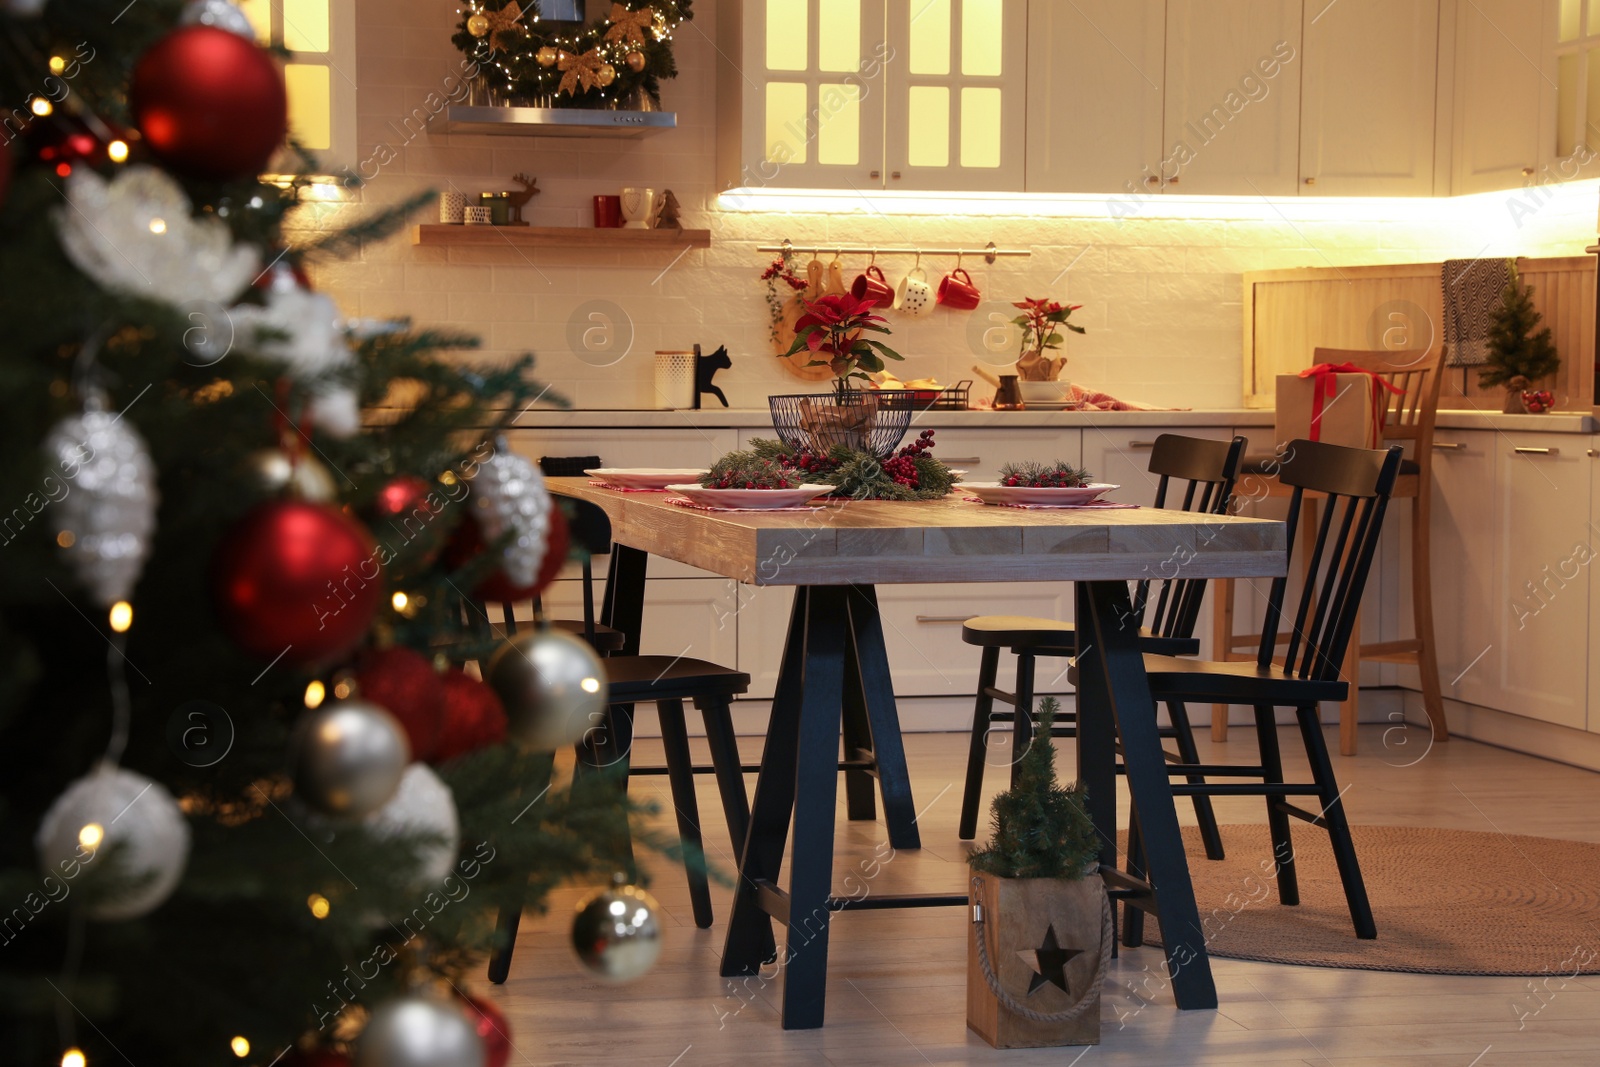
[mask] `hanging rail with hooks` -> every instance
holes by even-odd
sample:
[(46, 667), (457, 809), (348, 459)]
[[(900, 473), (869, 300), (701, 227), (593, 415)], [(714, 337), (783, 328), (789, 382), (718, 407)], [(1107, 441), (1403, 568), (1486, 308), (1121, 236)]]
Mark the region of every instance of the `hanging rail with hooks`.
[(809, 253), (818, 256), (831, 253), (837, 255), (913, 255), (933, 257), (983, 257), (985, 262), (992, 265), (998, 257), (1027, 257), (1033, 255), (1030, 249), (998, 249), (993, 242), (982, 248), (936, 248), (905, 246), (884, 246), (872, 247), (855, 245), (837, 246), (797, 246), (785, 240), (781, 245), (759, 245), (757, 250), (761, 252), (789, 252), (795, 254)]

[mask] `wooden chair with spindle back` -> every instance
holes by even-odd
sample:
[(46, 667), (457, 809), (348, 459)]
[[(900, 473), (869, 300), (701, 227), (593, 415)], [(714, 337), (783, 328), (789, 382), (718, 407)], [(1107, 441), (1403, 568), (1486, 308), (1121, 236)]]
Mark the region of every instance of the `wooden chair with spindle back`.
[[(1362, 660), (1407, 664), (1418, 667), (1424, 703), (1434, 741), (1448, 740), (1438, 669), (1431, 590), (1430, 526), (1433, 439), (1446, 349), (1380, 351), (1314, 348), (1313, 364), (1349, 364), (1374, 373), (1400, 392), (1381, 391), (1384, 404), (1383, 440), (1407, 446), (1409, 454), (1402, 462), (1393, 497), (1411, 499), (1410, 541), (1413, 637), (1405, 639), (1361, 644), (1358, 631), (1347, 650), (1343, 672), (1351, 684), (1349, 698), (1340, 704), (1340, 752), (1352, 756), (1357, 750), (1359, 668)], [(1234, 633), (1234, 581), (1217, 581), (1213, 610), (1213, 655), (1220, 661), (1248, 658), (1241, 650), (1254, 648), (1260, 635)], [(1248, 457), (1235, 496), (1236, 503), (1267, 496), (1288, 496), (1291, 490), (1278, 480), (1276, 457)], [(1213, 739), (1220, 741), (1227, 737), (1228, 705), (1213, 706)], [(1316, 497), (1306, 498), (1311, 520), (1301, 530), (1315, 528)]]

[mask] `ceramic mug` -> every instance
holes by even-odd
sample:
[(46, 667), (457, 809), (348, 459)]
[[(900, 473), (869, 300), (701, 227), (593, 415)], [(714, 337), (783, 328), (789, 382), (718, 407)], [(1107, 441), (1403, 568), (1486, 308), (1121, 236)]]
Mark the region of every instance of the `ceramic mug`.
[(870, 265), (864, 272), (855, 279), (849, 292), (858, 300), (871, 300), (873, 307), (880, 308), (893, 307), (896, 297), (895, 290), (889, 285), (881, 269), (874, 265)]
[(957, 267), (942, 279), (938, 288), (937, 300), (939, 304), (957, 310), (972, 310), (978, 307), (981, 300), (981, 295), (965, 269)]
[(621, 197), (616, 195), (598, 195), (593, 198), (594, 224), (595, 228), (620, 228), (623, 224), (621, 204)]
[(620, 201), (621, 212), (624, 219), (623, 228), (644, 229), (653, 228), (658, 207), (656, 190), (649, 188), (626, 187), (621, 190)]
[(910, 317), (920, 317), (930, 313), (934, 306), (934, 291), (926, 279), (926, 273), (921, 267), (913, 267), (901, 281), (898, 286), (895, 306), (906, 315)]

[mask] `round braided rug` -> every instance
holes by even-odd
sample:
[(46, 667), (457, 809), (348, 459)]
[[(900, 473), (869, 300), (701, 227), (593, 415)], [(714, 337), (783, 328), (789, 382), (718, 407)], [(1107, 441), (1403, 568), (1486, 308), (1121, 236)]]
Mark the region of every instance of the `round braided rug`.
[[(1377, 926), (1377, 940), (1357, 940), (1326, 832), (1291, 819), (1301, 903), (1295, 906), (1279, 905), (1270, 838), (1264, 825), (1221, 826), (1226, 859), (1207, 860), (1195, 826), (1182, 828), (1208, 950), (1217, 957), (1324, 967), (1443, 974), (1521, 976), (1600, 974), (1600, 845), (1543, 838), (1431, 828), (1357, 826), (1351, 830)], [(1160, 929), (1151, 915), (1146, 924), (1146, 942), (1160, 944)]]

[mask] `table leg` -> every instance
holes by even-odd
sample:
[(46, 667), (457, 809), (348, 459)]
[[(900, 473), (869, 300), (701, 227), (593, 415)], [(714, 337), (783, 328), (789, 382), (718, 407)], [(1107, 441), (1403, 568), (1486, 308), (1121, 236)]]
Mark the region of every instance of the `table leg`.
[[(1179, 1009), (1216, 1008), (1217, 999), (1159, 735), (1154, 701), (1150, 692), (1126, 584), (1118, 581), (1079, 582), (1079, 603), (1090, 611), (1078, 615), (1080, 630), (1088, 622), (1094, 654), (1079, 653), (1079, 726), (1081, 747), (1085, 724), (1110, 715), (1121, 737), (1126, 775), (1144, 846), (1144, 863), (1152, 886), (1175, 999)], [(1097, 729), (1094, 738), (1096, 763), (1104, 760), (1104, 738)], [(1092, 815), (1104, 804), (1105, 796), (1096, 804), (1091, 791)], [(1101, 676), (1086, 693), (1083, 682)]]
[(895, 849), (920, 849), (920, 835), (907, 766), (875, 588), (871, 586), (851, 586), (848, 599), (851, 640), (849, 662), (856, 666), (856, 685), (852, 687), (863, 696), (873, 757), (879, 782), (890, 844)]
[(748, 834), (740, 849), (740, 876), (735, 889), (720, 973), (723, 977), (757, 976), (762, 964), (774, 959), (776, 948), (770, 918), (760, 905), (758, 881), (776, 884), (795, 800), (795, 761), (799, 731), (809, 588), (795, 589), (789, 625), (769, 719), (769, 724), (752, 804)]
[[(845, 650), (845, 679), (842, 706), (843, 753), (846, 761), (854, 761), (873, 751), (873, 733), (869, 720), (864, 679), (856, 642), (848, 641)], [(844, 772), (847, 818), (853, 821), (872, 821), (876, 819), (876, 785), (869, 769), (848, 769)]]

